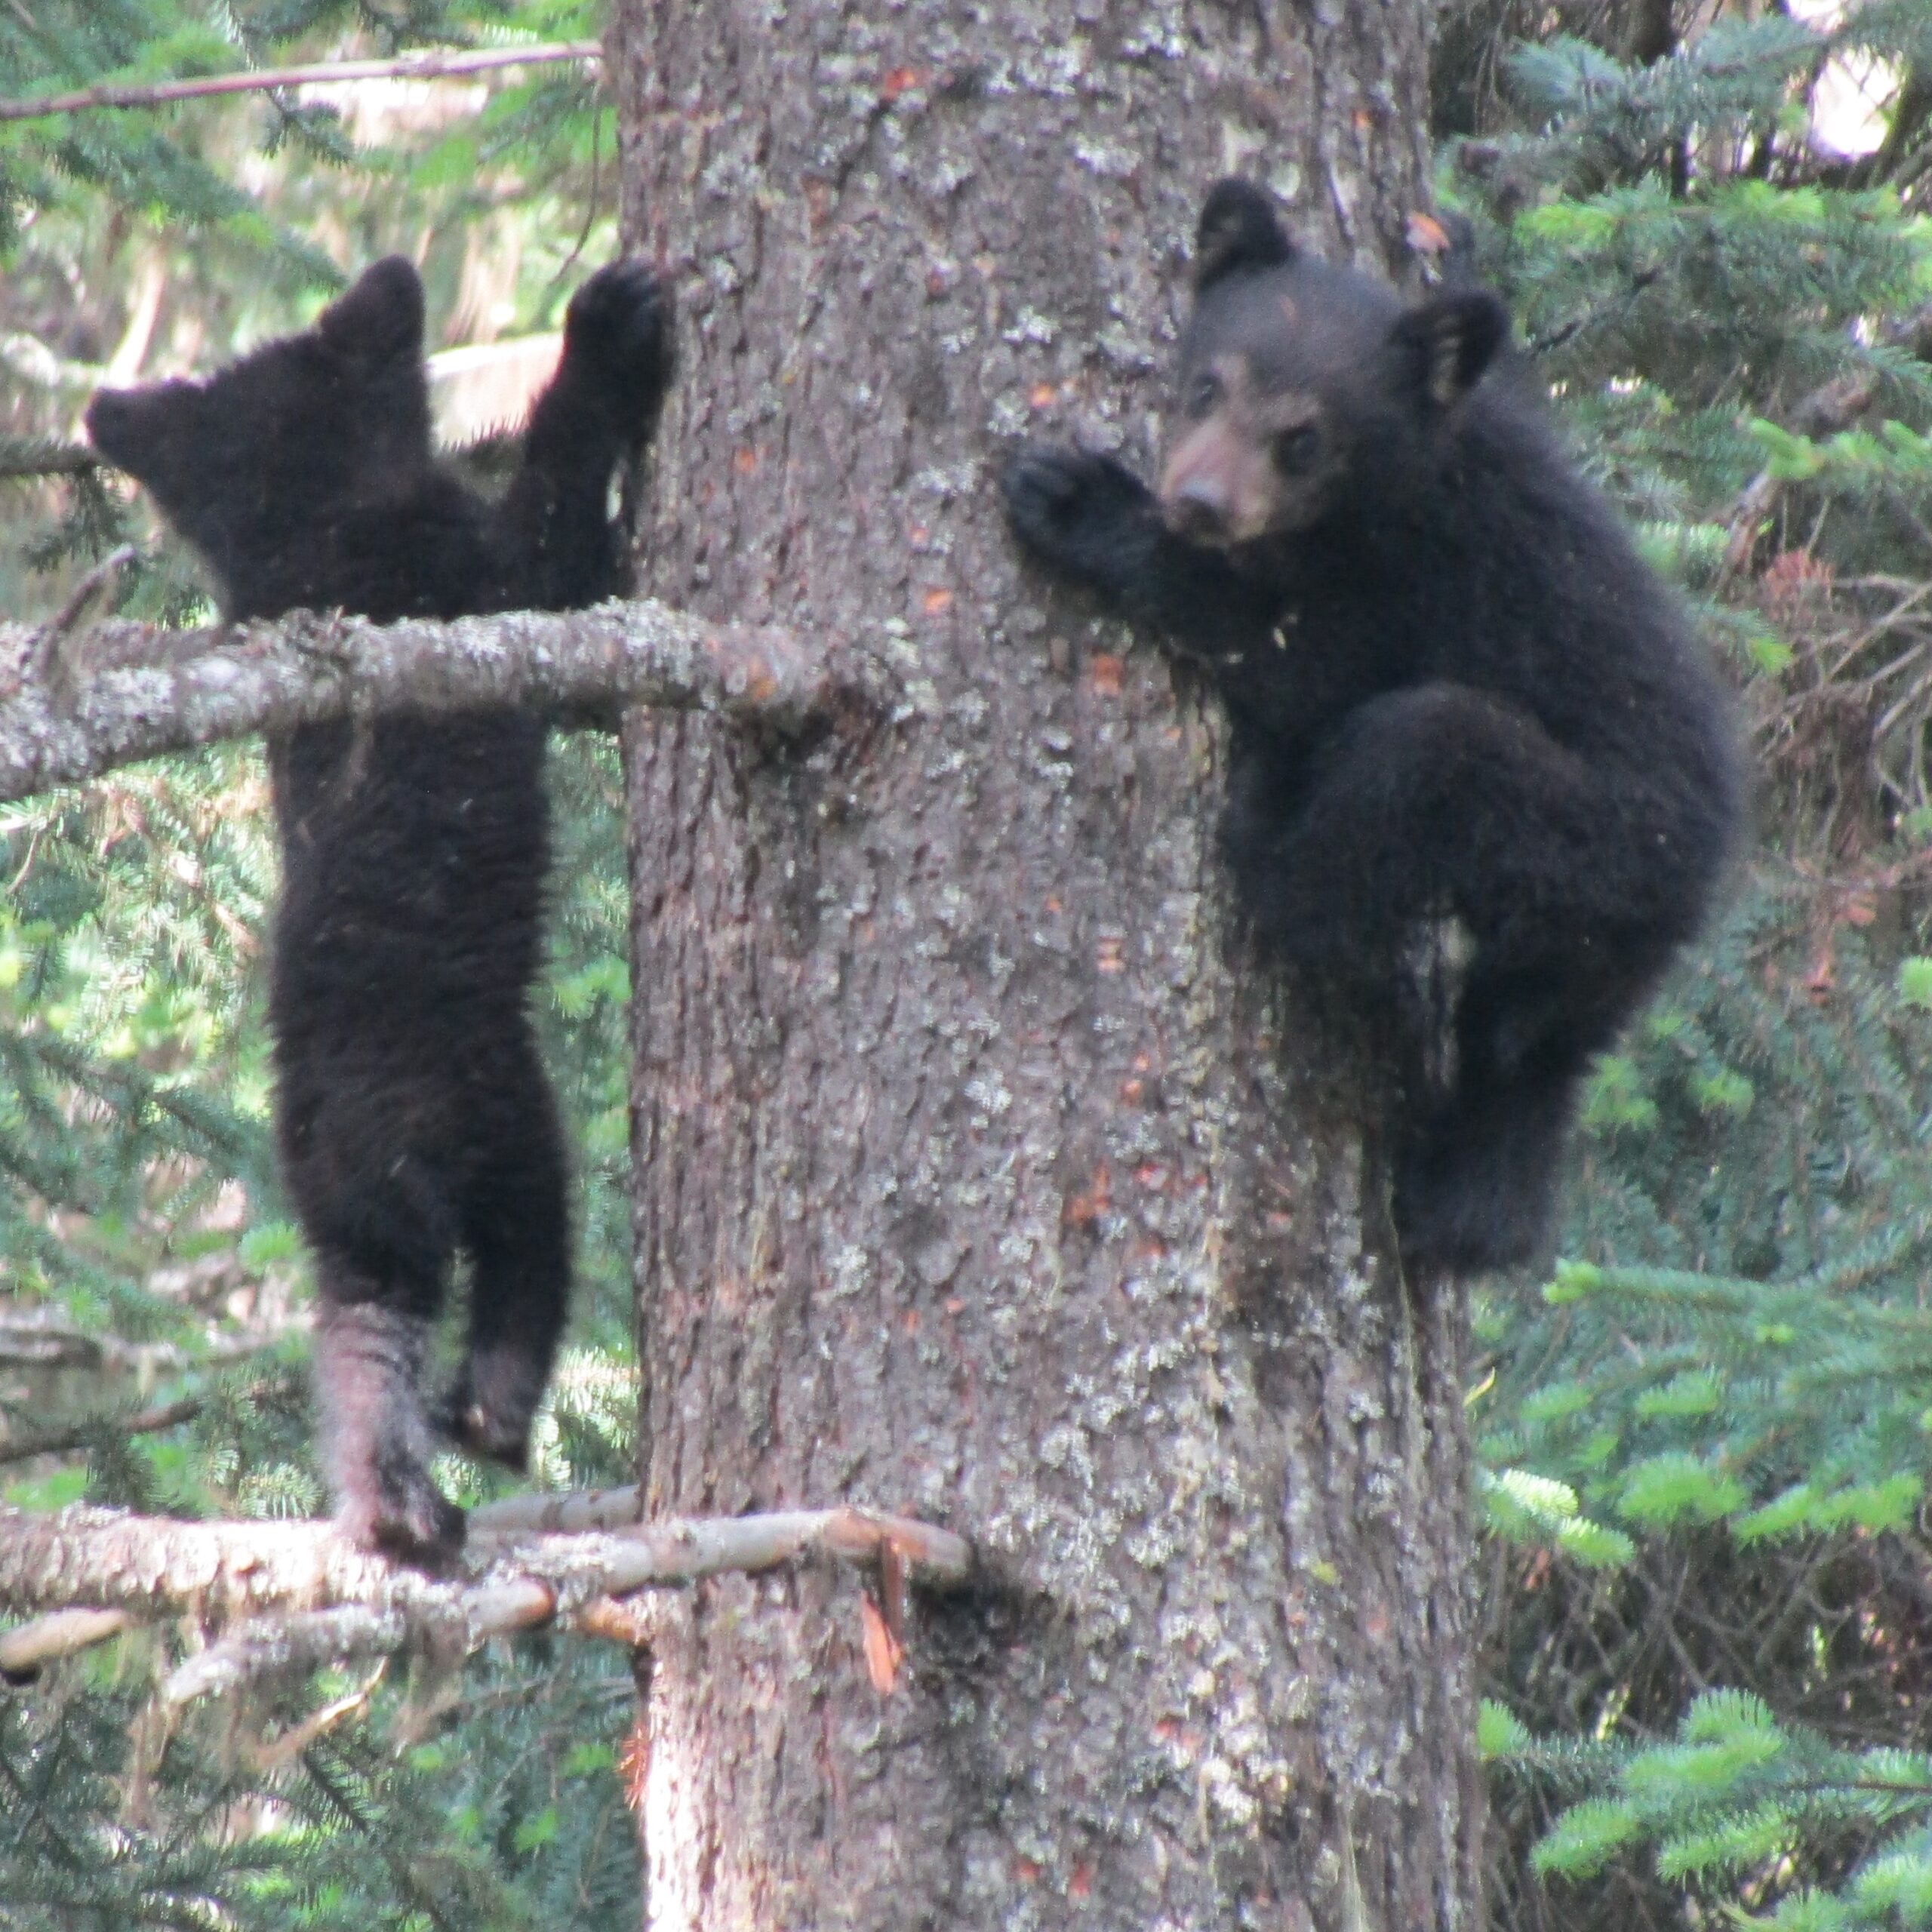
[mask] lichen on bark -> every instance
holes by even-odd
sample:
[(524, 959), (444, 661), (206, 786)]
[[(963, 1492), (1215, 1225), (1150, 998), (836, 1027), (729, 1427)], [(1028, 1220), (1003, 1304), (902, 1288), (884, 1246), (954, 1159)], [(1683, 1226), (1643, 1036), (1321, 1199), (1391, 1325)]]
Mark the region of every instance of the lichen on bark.
[(1212, 845), (1221, 727), (1154, 654), (1020, 568), (998, 518), (990, 467), (1016, 435), (1077, 432), (1148, 460), (1198, 196), (1231, 165), (1270, 180), (1322, 246), (1388, 261), (1423, 182), (1421, 0), (1343, 8), (1029, 0), (1006, 8), (619, 0), (607, 68), (621, 107), (626, 238), (663, 257), (680, 281), (682, 374), (660, 437), (646, 553), (654, 592), (706, 616), (840, 635), (862, 621), (899, 640), (920, 701), (863, 740), (834, 731), (788, 749), (699, 718), (630, 719), (625, 737), (632, 826), (638, 1285), (651, 1507), (726, 1511), (842, 1497), (950, 1523), (992, 1559), (993, 1585), (915, 1616), (906, 1670), (882, 1699), (860, 1663), (862, 1632), (812, 1577), (703, 1586), (657, 1647), (650, 1678), (651, 1923), (670, 1926), (1473, 1927), (1478, 1815), (1469, 1678), (1462, 1306), (1451, 1289), (1399, 1278), (1361, 1066), (1270, 981), (1232, 929)]

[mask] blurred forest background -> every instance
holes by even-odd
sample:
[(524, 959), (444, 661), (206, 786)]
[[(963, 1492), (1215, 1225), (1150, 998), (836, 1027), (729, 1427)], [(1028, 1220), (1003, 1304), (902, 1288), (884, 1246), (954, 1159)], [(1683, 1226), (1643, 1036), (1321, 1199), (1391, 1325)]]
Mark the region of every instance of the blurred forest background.
[[(1480, 273), (1511, 300), (1525, 365), (1661, 568), (1700, 608), (1743, 697), (1758, 755), (1760, 838), (1728, 917), (1593, 1082), (1555, 1278), (1485, 1288), (1469, 1409), (1481, 1460), (1485, 1754), (1492, 1765), (1491, 1918), (1498, 1929), (1932, 1926), (1932, 1), (1441, 0), (1434, 91), (1442, 220), (1412, 230), (1430, 273)], [(0, 811), (0, 1494), (29, 1507), (88, 1499), (180, 1514), (306, 1515), (324, 1503), (306, 1445), (303, 1265), (269, 1160), (260, 940), (275, 863), (259, 752), (220, 746)], [(93, 388), (202, 368), (310, 317), (353, 271), (392, 249), (417, 260), (429, 288), (439, 423), (458, 445), (503, 427), (544, 370), (569, 291), (615, 249), (614, 133), (590, 65), (565, 61), (452, 78), (325, 85), (0, 124), (0, 614), (43, 617), (124, 543), (123, 610), (181, 621), (206, 614), (195, 571), (75, 440)], [(288, 1708), (183, 1727), (149, 1785), (126, 1777), (149, 1663), (125, 1641), (0, 1698), (0, 1923), (23, 1928), (632, 1926), (640, 1878), (626, 1795), (631, 1680), (615, 1654), (537, 1638), (441, 1682), (325, 1674)], [(568, 739), (553, 763), (561, 843), (542, 1022), (577, 1146), (583, 1281), (537, 1472), (558, 1487), (628, 1480), (634, 1395), (626, 1184), (624, 899), (618, 772), (608, 742)], [(592, 0), (0, 0), (0, 100), (421, 49), (531, 45), (595, 35)], [(472, 1501), (490, 1479), (453, 1457), (443, 1474)]]

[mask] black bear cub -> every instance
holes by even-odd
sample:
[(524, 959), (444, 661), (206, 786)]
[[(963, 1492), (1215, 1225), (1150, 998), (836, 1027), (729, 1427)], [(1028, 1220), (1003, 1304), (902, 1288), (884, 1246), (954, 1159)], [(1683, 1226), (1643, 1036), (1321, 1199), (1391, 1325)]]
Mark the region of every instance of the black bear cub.
[[(343, 1527), (360, 1543), (433, 1566), (460, 1546), (464, 1518), (429, 1477), (433, 1425), (420, 1391), (430, 1331), (457, 1254), (469, 1257), (473, 1288), (465, 1362), (438, 1423), (469, 1451), (521, 1467), (565, 1313), (571, 1255), (563, 1140), (526, 1007), (539, 959), (547, 848), (543, 719), (498, 708), (441, 717), (404, 714), (297, 728), (269, 748), (285, 872), (270, 983), (280, 1160), (318, 1269), (316, 1377), (325, 1457)], [(97, 395), (87, 418), (96, 448), (141, 482), (213, 571), (229, 620), (337, 608), (380, 621), (589, 604), (620, 588), (620, 549), (608, 512), (612, 472), (648, 437), (669, 375), (669, 302), (641, 264), (620, 261), (592, 277), (571, 303), (559, 369), (534, 406), (508, 494), (493, 506), (440, 468), (432, 457), (420, 281), (406, 260), (377, 263), (306, 333), (271, 343), (208, 379)]]
[(1012, 527), (1026, 547), (1204, 665), (1230, 718), (1229, 798), (1222, 839), (1239, 902), (1264, 944), (1321, 983), (1397, 1011), (1417, 940), (1459, 922), (1466, 946), (1447, 1072), (1412, 1042), (1407, 1118), (1397, 1142), (1393, 1200), (1399, 1240), (1411, 1258), (1451, 1269), (1494, 1268), (1531, 1259), (1543, 1239), (1580, 1075), (1646, 995), (1708, 910), (1742, 817), (1742, 770), (1726, 697), (1671, 595), (1640, 561), (1613, 512), (1564, 457), (1532, 404), (1491, 366), (1507, 335), (1506, 314), (1487, 291), (1459, 289), (1411, 307), (1380, 282), (1310, 257), (1288, 238), (1260, 189), (1229, 180), (1204, 205), (1163, 471), (1154, 491), (1105, 456), (1036, 447), (1014, 457), (1001, 480)]

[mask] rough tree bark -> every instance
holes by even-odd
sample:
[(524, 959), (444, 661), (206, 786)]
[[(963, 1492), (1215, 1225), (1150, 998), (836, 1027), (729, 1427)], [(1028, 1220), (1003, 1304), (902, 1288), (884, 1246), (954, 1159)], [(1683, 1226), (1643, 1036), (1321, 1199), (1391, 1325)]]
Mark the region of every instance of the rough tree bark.
[(1156, 0), (1031, 0), (991, 9), (931, 0), (617, 0), (607, 65), (623, 122), (626, 238), (678, 272), (685, 360), (657, 456), (644, 588), (705, 617), (841, 635), (875, 626), (897, 638), (918, 714), (891, 729), (786, 749), (713, 719), (635, 716), (626, 728), (634, 854), (638, 1274), (650, 1510), (724, 1512), (850, 1498), (952, 1524), (993, 1560), (998, 1587), (917, 1611), (904, 1671), (882, 1697), (861, 1663), (859, 1622), (811, 1575), (703, 1585), (648, 1673), (650, 1923), (665, 1927), (1273, 1927), (1441, 1932), (1475, 1926), (1479, 1799), (1471, 1727), (1460, 1297), (1398, 1275), (1378, 1152), (1360, 1129), (1365, 1078), (1244, 955), (1212, 853), (1219, 728), (1152, 653), (1019, 568), (990, 490), (991, 464), (1012, 437), (1078, 426), (1146, 456), (1199, 195), (1230, 166), (1269, 179), (1326, 249), (1388, 266), (1425, 184), (1423, 0), (1219, 7)]

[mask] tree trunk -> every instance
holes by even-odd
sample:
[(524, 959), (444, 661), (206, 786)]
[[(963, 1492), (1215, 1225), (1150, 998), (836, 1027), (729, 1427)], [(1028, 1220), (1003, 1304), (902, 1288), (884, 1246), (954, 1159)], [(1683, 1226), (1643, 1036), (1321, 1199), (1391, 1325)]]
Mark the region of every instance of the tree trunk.
[(725, 1512), (857, 1501), (915, 1512), (968, 1533), (990, 1561), (985, 1590), (915, 1603), (897, 1684), (875, 1689), (851, 1586), (820, 1573), (702, 1585), (657, 1647), (649, 1699), (650, 1923), (667, 1927), (1256, 1927), (1439, 1932), (1475, 1927), (1480, 1798), (1472, 1740), (1461, 1298), (1398, 1274), (1363, 1074), (1259, 972), (1232, 926), (1213, 844), (1221, 727), (1149, 650), (1019, 567), (991, 488), (992, 464), (1014, 436), (1080, 428), (1148, 460), (1194, 214), (1207, 183), (1232, 167), (1271, 180), (1318, 245), (1386, 266), (1425, 183), (1423, 0), (1216, 8), (1143, 0), (1022, 0), (1006, 6), (618, 0), (608, 71), (620, 106), (627, 236), (679, 272), (682, 372), (660, 437), (642, 588), (706, 616), (876, 642), (906, 676), (902, 716), (789, 747), (710, 718), (633, 717), (626, 729), (633, 844), (638, 1278), (651, 1511)]

